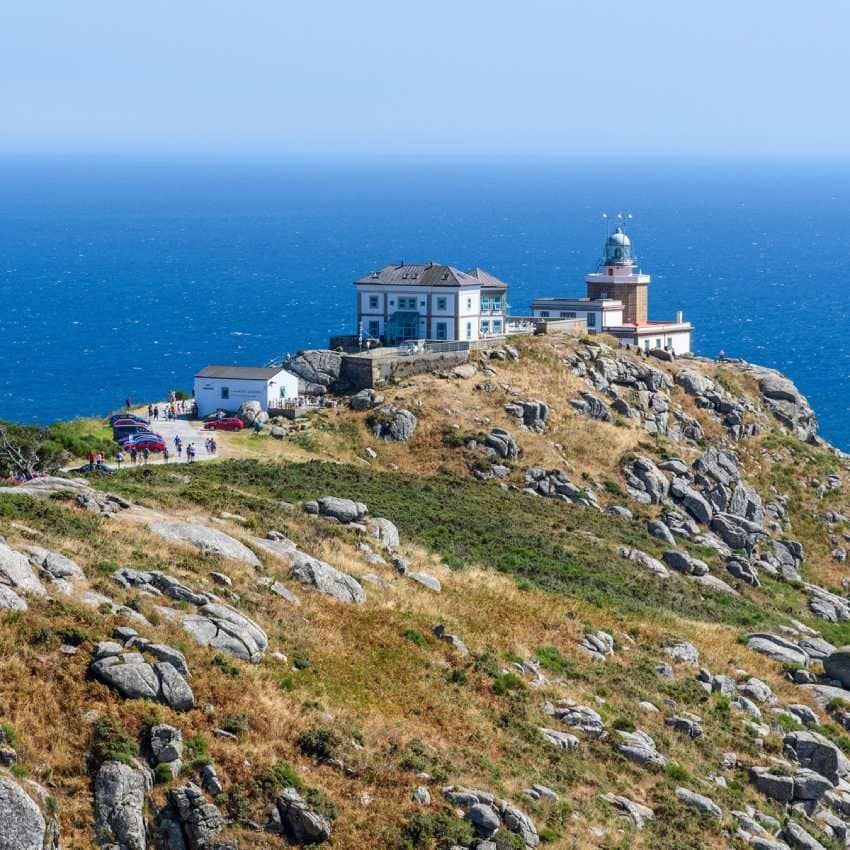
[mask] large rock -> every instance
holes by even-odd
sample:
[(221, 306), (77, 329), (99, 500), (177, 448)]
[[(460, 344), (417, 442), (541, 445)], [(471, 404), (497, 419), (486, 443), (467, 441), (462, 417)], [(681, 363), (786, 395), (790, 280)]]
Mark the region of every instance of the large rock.
[(838, 783), (839, 779), (847, 776), (850, 771), (850, 762), (838, 747), (822, 735), (812, 731), (792, 731), (785, 736), (783, 743), (787, 755), (795, 760), (800, 766), (814, 771), (825, 777), (834, 785)]
[(825, 846), (818, 841), (812, 836), (801, 826), (793, 820), (788, 820), (785, 825), (782, 836), (792, 850), (826, 850)]
[(675, 383), (682, 387), (688, 395), (697, 396), (701, 396), (715, 389), (715, 385), (712, 380), (694, 369), (685, 368), (678, 371), (674, 377)]
[(399, 531), (396, 525), (391, 521), (383, 517), (370, 518), (367, 522), (367, 528), (370, 534), (378, 540), (385, 548), (394, 549), (398, 547), (400, 543)]
[(260, 566), (259, 560), (252, 550), (239, 541), (222, 531), (193, 523), (156, 521), (149, 526), (155, 534), (170, 542), (191, 545), (199, 549), (202, 553), (226, 559), (240, 561), (256, 567)]
[(370, 418), (370, 424), (374, 435), (378, 438), (392, 442), (405, 442), (411, 439), (417, 427), (417, 418), (411, 411), (391, 405), (382, 405)]
[(655, 742), (647, 733), (640, 730), (633, 732), (618, 731), (621, 741), (617, 746), (618, 751), (628, 759), (642, 766), (651, 766), (662, 767), (667, 764), (667, 758), (658, 752)]
[(365, 504), (348, 499), (331, 496), (325, 496), (318, 500), (319, 511), (320, 515), (333, 518), (344, 524), (361, 521), (366, 517), (368, 510)]
[(307, 385), (305, 389), (311, 394), (321, 394), (334, 387), (339, 380), (342, 363), (342, 355), (334, 351), (319, 349), (299, 352), (296, 356), (289, 359), (284, 365), (287, 370), (297, 375)]
[(795, 665), (806, 667), (809, 662), (809, 655), (797, 645), (786, 638), (777, 635), (758, 633), (749, 636), (746, 643), (749, 648), (784, 664)]
[(300, 551), (295, 551), (292, 556), (293, 563), (290, 572), (290, 576), (303, 584), (311, 586), (320, 592), (343, 602), (361, 604), (365, 601), (366, 597), (364, 590), (356, 579), (324, 562), (311, 557)]
[(826, 657), (822, 661), (826, 674), (831, 678), (838, 680), (846, 689), (850, 684), (850, 646), (842, 646)]
[(146, 792), (149, 788), (148, 779), (142, 771), (132, 766), (113, 761), (102, 763), (95, 778), (94, 791), (95, 837), (101, 847), (123, 850), (146, 850), (146, 834), (143, 810)]
[(675, 789), (676, 797), (685, 805), (696, 810), (701, 814), (717, 818), (722, 818), (722, 811), (718, 805), (712, 800), (706, 796), (697, 793), (683, 787), (679, 787)]
[(520, 453), (520, 449), (513, 435), (507, 430), (500, 428), (493, 428), (486, 438), (485, 445), (496, 453), (500, 458), (511, 461), (517, 459)]
[(601, 795), (601, 799), (613, 806), (616, 811), (623, 816), (631, 820), (635, 827), (639, 830), (643, 828), (647, 821), (654, 819), (655, 815), (654, 811), (650, 808), (637, 802), (623, 796), (610, 793)]
[(818, 425), (817, 419), (806, 399), (788, 378), (772, 370), (757, 369), (759, 388), (766, 406), (781, 424), (803, 441), (812, 441), (816, 436)]
[(711, 520), (711, 528), (732, 550), (744, 550), (748, 553), (752, 552), (758, 543), (766, 534), (763, 528), (758, 524), (743, 517), (728, 513), (716, 513)]
[(287, 788), (278, 799), (276, 804), (285, 836), (291, 841), (300, 845), (306, 845), (319, 844), (329, 839), (332, 831), (329, 820), (311, 809), (294, 788)]
[(128, 699), (148, 699), (165, 703), (175, 710), (184, 711), (194, 707), (194, 696), (186, 680), (170, 663), (162, 662), (151, 664), (139, 653), (122, 653), (119, 645), (101, 642), (96, 649), (94, 657), (89, 669), (92, 676)]
[(182, 616), (181, 623), (184, 629), (201, 645), (224, 651), (242, 660), (258, 663), (268, 645), (268, 637), (262, 628), (254, 621), (226, 605), (211, 603), (200, 608), (197, 614)]
[(169, 801), (172, 813), (172, 819), (178, 823), (188, 850), (203, 850), (210, 845), (225, 825), (224, 819), (216, 806), (207, 801), (202, 790), (192, 782), (184, 786), (172, 789), (169, 793)]
[(52, 580), (61, 579), (83, 579), (85, 575), (81, 567), (74, 561), (60, 553), (35, 545), (29, 545), (25, 547), (30, 556), (30, 561)]
[(35, 596), (46, 596), (46, 590), (34, 572), (31, 563), (27, 557), (9, 547), (1, 537), (0, 540), (0, 585), (4, 585), (18, 595), (31, 594)]
[(47, 824), (38, 806), (29, 795), (25, 793), (17, 783), (6, 777), (0, 775), (0, 850), (47, 850), (45, 843)]
[(663, 501), (669, 492), (670, 488), (670, 482), (662, 470), (648, 457), (639, 454), (629, 465), (625, 470), (626, 482), (632, 495), (643, 494), (648, 503), (657, 504)]

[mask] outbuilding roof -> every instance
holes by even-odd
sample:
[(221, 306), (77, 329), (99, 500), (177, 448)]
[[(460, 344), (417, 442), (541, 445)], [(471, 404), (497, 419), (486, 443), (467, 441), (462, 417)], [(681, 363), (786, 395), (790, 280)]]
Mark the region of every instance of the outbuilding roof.
[(479, 285), (488, 289), (507, 289), (507, 284), (481, 269), (476, 268), (469, 272), (464, 272), (451, 266), (432, 263), (418, 264), (401, 263), (396, 265), (387, 265), (356, 281), (357, 285), (375, 284), (401, 286), (458, 287)]
[(196, 378), (211, 378), (253, 380), (269, 380), (283, 371), (280, 367), (273, 368), (263, 367), (248, 367), (221, 365), (209, 365), (196, 374)]

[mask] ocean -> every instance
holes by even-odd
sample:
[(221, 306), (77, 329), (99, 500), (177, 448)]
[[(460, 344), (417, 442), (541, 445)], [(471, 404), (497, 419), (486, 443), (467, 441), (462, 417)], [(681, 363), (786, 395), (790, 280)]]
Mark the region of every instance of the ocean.
[(134, 163), (0, 160), (0, 418), (35, 423), (110, 412), (128, 397), (138, 400), (162, 398), (170, 387), (191, 390), (193, 373), (209, 363), (256, 365), (304, 348), (325, 346), (330, 334), (356, 332), (353, 280), (388, 262), (433, 260), (466, 269), (479, 265), (508, 282), (512, 313), (526, 313), (534, 295), (584, 294), (583, 275), (594, 269), (606, 234), (601, 213), (630, 212), (629, 231), (643, 270), (651, 274), (650, 317), (671, 320), (679, 308), (695, 326), (694, 347), (699, 354), (741, 357), (785, 371), (808, 397), (820, 418), (822, 436), (850, 451), (850, 298), (847, 275), (850, 257), (850, 165), (842, 163), (679, 161), (474, 161), (378, 160), (322, 161), (302, 159), (283, 162)]

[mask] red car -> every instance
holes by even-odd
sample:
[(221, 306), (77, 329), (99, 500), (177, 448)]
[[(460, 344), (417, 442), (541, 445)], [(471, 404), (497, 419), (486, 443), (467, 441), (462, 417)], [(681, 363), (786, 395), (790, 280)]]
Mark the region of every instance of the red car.
[(204, 429), (207, 430), (241, 431), (244, 427), (243, 421), (236, 417), (226, 417), (224, 418), (210, 421), (205, 423)]
[(146, 448), (151, 452), (162, 452), (166, 447), (164, 440), (159, 435), (153, 434), (137, 434), (121, 444), (121, 448), (128, 451), (132, 448), (141, 451)]

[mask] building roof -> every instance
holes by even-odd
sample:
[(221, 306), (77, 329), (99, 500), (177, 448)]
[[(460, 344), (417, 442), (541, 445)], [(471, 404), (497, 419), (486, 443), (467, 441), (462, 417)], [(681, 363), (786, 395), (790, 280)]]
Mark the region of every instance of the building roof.
[(467, 273), (450, 266), (432, 263), (418, 264), (403, 264), (387, 265), (355, 281), (356, 285), (376, 284), (380, 285), (442, 287), (458, 287), (478, 285), (488, 289), (507, 289), (507, 284), (481, 269), (477, 268)]
[(194, 376), (200, 378), (211, 378), (253, 380), (269, 380), (283, 371), (280, 367), (248, 367), (221, 365), (209, 365)]

